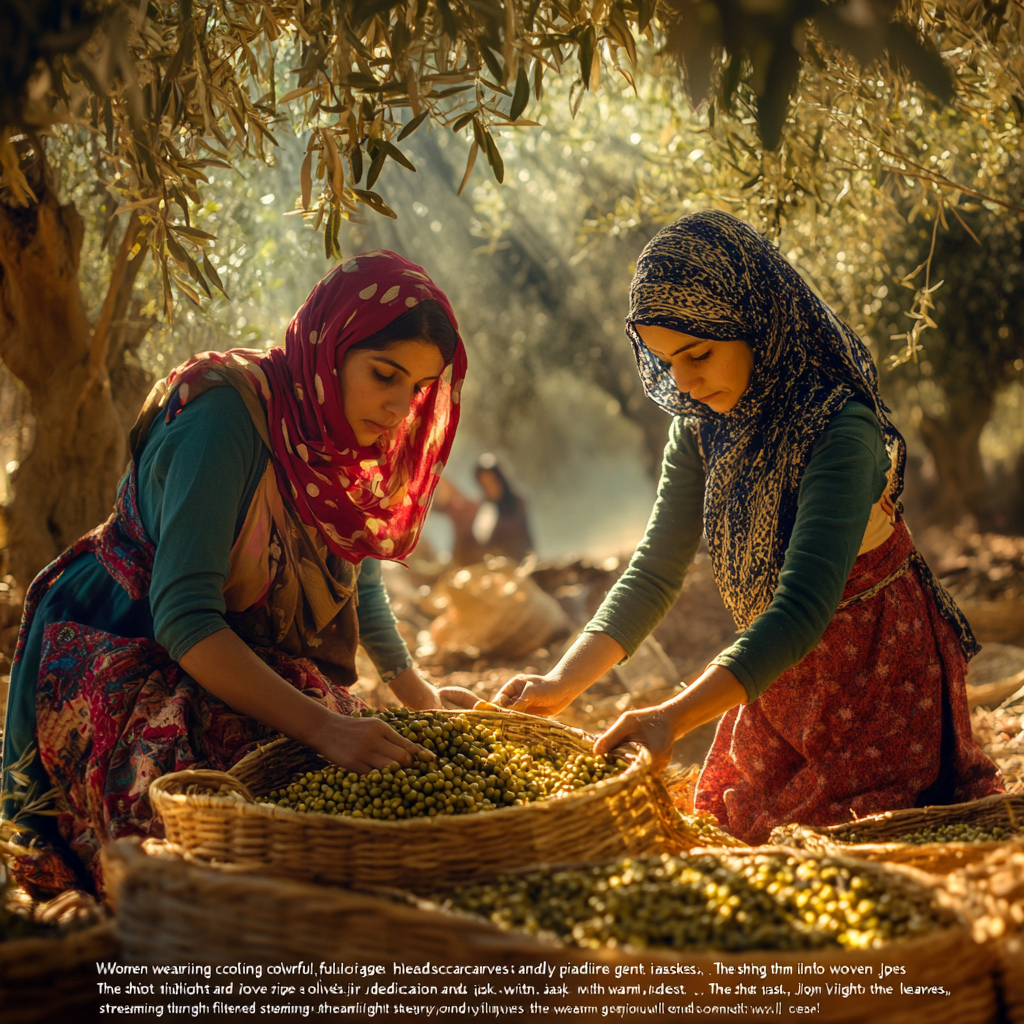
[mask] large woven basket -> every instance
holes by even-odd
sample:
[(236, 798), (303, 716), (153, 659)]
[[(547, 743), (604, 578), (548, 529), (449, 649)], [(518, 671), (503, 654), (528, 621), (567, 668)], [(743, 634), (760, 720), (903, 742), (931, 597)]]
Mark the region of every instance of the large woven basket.
[[(931, 889), (934, 901), (945, 908), (950, 925), (927, 937), (889, 944), (884, 950), (854, 951), (832, 948), (803, 951), (726, 952), (611, 949), (583, 950), (500, 930), (485, 920), (453, 914), (420, 897), (368, 893), (197, 866), (172, 847), (150, 840), (141, 848), (136, 840), (121, 840), (106, 849), (107, 871), (119, 896), (118, 929), (126, 961), (140, 963), (321, 963), (469, 965), (562, 964), (598, 964), (616, 967), (644, 969), (643, 985), (653, 983), (651, 965), (682, 965), (703, 972), (700, 987), (720, 978), (715, 963), (745, 970), (739, 980), (761, 982), (750, 970), (765, 967), (768, 983), (779, 984), (772, 964), (795, 968), (785, 979), (794, 992), (799, 981), (822, 984), (823, 992), (808, 1001), (820, 1004), (816, 1017), (838, 1024), (919, 1024), (986, 1024), (996, 1018), (993, 945), (973, 941), (970, 918), (959, 901), (940, 888)], [(859, 996), (850, 999), (824, 991), (824, 984), (853, 980), (878, 981), (879, 962), (902, 966), (907, 973), (890, 977), (887, 983), (943, 986), (950, 996)], [(885, 874), (891, 886), (909, 888), (930, 887), (934, 879), (912, 869), (857, 862), (858, 869)], [(587, 994), (587, 1004), (622, 1004), (623, 995)], [(824, 973), (799, 979), (795, 964), (820, 964)], [(871, 975), (834, 974), (830, 967), (871, 967)], [(762, 851), (714, 851), (744, 858)], [(659, 980), (694, 982), (677, 974)], [(715, 997), (697, 995), (698, 1003), (715, 1003)], [(761, 1019), (731, 1012), (729, 1019)], [(440, 980), (453, 980), (441, 969)]]
[[(229, 774), (205, 771), (178, 772), (156, 780), (149, 789), (152, 804), (164, 821), (167, 839), (190, 853), (193, 858), (213, 864), (232, 864), (251, 871), (338, 884), (391, 885), (418, 890), (483, 877), (524, 864), (581, 859), (604, 859), (626, 854), (678, 852), (706, 842), (673, 807), (661, 782), (652, 772), (649, 752), (639, 747), (624, 773), (560, 798), (475, 814), (391, 821), (299, 812), (253, 800), (287, 783), (295, 771), (305, 771), (323, 764), (316, 752), (284, 738), (264, 746), (241, 760)], [(543, 744), (551, 754), (590, 753), (594, 739), (589, 734), (542, 718), (498, 710), (455, 712), (500, 732), (502, 738), (531, 745)]]
[(1024, 1024), (1024, 850), (1016, 846), (1005, 846), (990, 854), (982, 861), (974, 862), (951, 873), (945, 881), (946, 888), (969, 905), (975, 918), (975, 938), (993, 941), (998, 958), (997, 981), (1006, 1020), (1011, 1024)]
[[(834, 826), (821, 828), (809, 826), (786, 827), (773, 832), (773, 841), (839, 853), (869, 860), (903, 864), (935, 874), (944, 874), (985, 858), (1006, 845), (1024, 848), (1024, 835), (1002, 842), (958, 842), (913, 844), (890, 841), (895, 837), (947, 824), (966, 823), (989, 828), (1001, 826), (1014, 830), (1024, 830), (1024, 795), (999, 794), (967, 803), (890, 811)], [(850, 836), (855, 836), (859, 842), (850, 843)]]
[(113, 921), (108, 920), (77, 931), (55, 936), (29, 937), (0, 943), (0, 1019), (6, 1024), (35, 1024), (47, 1021), (84, 1019), (97, 1002), (96, 961), (112, 958), (117, 952)]

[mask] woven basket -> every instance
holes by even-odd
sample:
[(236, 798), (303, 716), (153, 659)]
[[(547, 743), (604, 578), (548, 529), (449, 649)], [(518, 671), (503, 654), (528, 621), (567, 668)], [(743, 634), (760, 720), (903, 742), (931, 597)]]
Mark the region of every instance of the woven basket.
[(1011, 1024), (1024, 1024), (1024, 851), (1016, 846), (1006, 846), (992, 853), (982, 861), (972, 863), (953, 872), (945, 880), (946, 889), (969, 905), (975, 919), (975, 935), (977, 939), (993, 941), (998, 959), (996, 977), (1006, 1020)]
[[(167, 844), (122, 839), (105, 850), (108, 876), (114, 878), (119, 900), (118, 930), (126, 962), (260, 963), (313, 962), (441, 964), (603, 964), (612, 967), (642, 965), (694, 965), (708, 980), (717, 978), (716, 964), (766, 966), (768, 983), (778, 983), (770, 965), (821, 964), (826, 974), (784, 979), (794, 988), (799, 980), (821, 984), (852, 977), (832, 975), (829, 965), (903, 965), (908, 973), (887, 979), (898, 988), (900, 977), (913, 984), (945, 986), (951, 996), (814, 996), (810, 1000), (821, 1004), (817, 1017), (838, 1024), (920, 1024), (987, 1024), (996, 1017), (993, 944), (973, 941), (970, 920), (961, 902), (916, 870), (848, 861), (852, 865), (886, 875), (890, 885), (910, 888), (929, 887), (951, 923), (931, 936), (891, 944), (883, 950), (851, 951), (835, 948), (806, 951), (723, 952), (610, 949), (583, 950), (500, 930), (484, 920), (447, 912), (431, 902), (411, 895), (400, 898), (196, 866)], [(622, 1003), (622, 995), (587, 996), (587, 1004)], [(739, 859), (762, 851), (713, 851)], [(682, 1001), (714, 1002), (714, 996), (687, 996)], [(869, 984), (879, 978), (874, 974), (856, 979)], [(749, 1019), (731, 1012), (730, 1019)]]
[[(990, 828), (998, 825), (1015, 829), (1024, 829), (1024, 795), (998, 794), (967, 803), (890, 811), (834, 826), (821, 828), (810, 826), (786, 827), (773, 832), (773, 841), (875, 861), (903, 864), (934, 874), (946, 874), (973, 862), (981, 861), (1005, 846), (1024, 849), (1024, 836), (999, 842), (960, 842), (911, 844), (886, 841), (893, 837), (947, 824), (967, 823)], [(848, 843), (847, 838), (852, 835), (870, 842)]]
[[(481, 813), (394, 821), (300, 812), (252, 800), (288, 783), (294, 773), (321, 766), (320, 755), (293, 741), (282, 738), (244, 757), (228, 774), (205, 771), (178, 772), (156, 780), (148, 790), (154, 807), (164, 820), (167, 839), (209, 864), (234, 864), (256, 872), (347, 885), (394, 885), (415, 890), (486, 877), (523, 864), (580, 859), (609, 859), (620, 855), (683, 851), (706, 842), (674, 809), (660, 780), (652, 774), (649, 752), (639, 747), (624, 773), (560, 798)], [(543, 718), (497, 710), (449, 713), (499, 731), (503, 739), (531, 745), (543, 744), (551, 754), (591, 753), (593, 736)], [(216, 793), (224, 785), (233, 792)]]
[(114, 957), (117, 951), (113, 921), (106, 921), (81, 930), (54, 937), (44, 936), (24, 938), (0, 943), (0, 1019), (6, 1024), (33, 1024), (44, 1021), (86, 1019), (81, 1016), (97, 1003), (97, 977), (95, 961)]

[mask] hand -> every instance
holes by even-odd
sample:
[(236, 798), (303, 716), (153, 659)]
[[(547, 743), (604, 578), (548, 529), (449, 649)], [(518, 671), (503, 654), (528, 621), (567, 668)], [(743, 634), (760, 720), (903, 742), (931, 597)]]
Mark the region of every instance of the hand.
[(595, 741), (594, 750), (595, 754), (604, 754), (625, 743), (634, 742), (643, 745), (650, 751), (655, 772), (661, 772), (670, 763), (672, 749), (677, 738), (675, 716), (667, 709), (660, 705), (645, 709), (627, 711), (604, 733)]
[(526, 713), (550, 718), (562, 710), (614, 665), (624, 658), (626, 653), (623, 647), (610, 636), (602, 632), (586, 632), (579, 635), (555, 667), (544, 676), (519, 674), (510, 679), (493, 699), (494, 704)]
[(518, 674), (506, 682), (499, 692), (493, 699), (494, 704), (524, 713), (544, 717), (552, 717), (570, 704), (579, 690), (558, 677), (535, 675)]
[(441, 697), (437, 689), (422, 678), (414, 667), (410, 667), (398, 675), (388, 684), (394, 694), (404, 706), (413, 710), (422, 710), (437, 709), (443, 707)]
[(416, 760), (435, 760), (435, 755), (402, 736), (379, 718), (352, 718), (331, 712), (319, 728), (310, 745), (333, 763), (360, 774), (364, 774), (374, 769), (382, 770), (392, 764), (408, 767)]
[(444, 706), (471, 710), (480, 699), (473, 691), (461, 686), (452, 685), (438, 688), (438, 692)]
[[(318, 751), (335, 763), (361, 774), (394, 763), (407, 767), (414, 759), (435, 760), (434, 755), (403, 737), (378, 718), (351, 718), (337, 714), (296, 689), (273, 671), (228, 627), (193, 645), (178, 661), (186, 671), (204, 687), (240, 713), (252, 716), (277, 731)], [(415, 671), (411, 669), (399, 677), (411, 675), (425, 688)]]
[(698, 726), (712, 720), (735, 706), (746, 702), (746, 690), (732, 672), (723, 666), (712, 663), (698, 679), (681, 693), (660, 705), (645, 709), (625, 712), (595, 743), (595, 753), (605, 753), (624, 742), (638, 742), (650, 750), (655, 771), (662, 771), (669, 763), (673, 746), (676, 740)]

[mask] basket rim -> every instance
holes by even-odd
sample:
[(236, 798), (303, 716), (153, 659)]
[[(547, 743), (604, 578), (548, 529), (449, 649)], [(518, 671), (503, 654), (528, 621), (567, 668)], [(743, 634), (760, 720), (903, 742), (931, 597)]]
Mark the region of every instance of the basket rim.
[[(83, 928), (61, 931), (48, 935), (32, 935), (0, 941), (0, 967), (5, 967), (29, 954), (37, 954), (44, 958), (79, 946), (87, 946), (97, 941), (112, 938), (116, 933), (116, 919), (111, 916), (99, 921), (95, 922)], [(45, 959), (40, 959), (39, 963), (43, 966), (48, 966)]]
[[(495, 814), (554, 813), (555, 808), (578, 807), (595, 800), (603, 800), (631, 784), (645, 773), (654, 776), (650, 752), (644, 746), (632, 745), (622, 753), (631, 757), (626, 769), (617, 775), (583, 787), (566, 795), (469, 814), (424, 816), (391, 820), (328, 814), (312, 811), (301, 812), (273, 804), (246, 802), (213, 794), (190, 794), (173, 791), (173, 787), (203, 775), (212, 783), (218, 777), (248, 798), (253, 798), (247, 786), (233, 773), (251, 757), (288, 745), (304, 747), (299, 741), (283, 736), (259, 746), (248, 754), (227, 772), (217, 772), (205, 769), (189, 769), (163, 775), (151, 782), (148, 792), (155, 809), (162, 814), (164, 809), (197, 804), (203, 808), (249, 816), (253, 815), (332, 828), (437, 829), (439, 822), (475, 820), (484, 815), (490, 822)], [(589, 740), (595, 738), (590, 733), (554, 720), (505, 709), (466, 710), (432, 709), (432, 713), (439, 711), (452, 717), (467, 715), (540, 721)], [(322, 757), (310, 748), (313, 756)]]
[(1011, 847), (1024, 850), (1024, 835), (1017, 839), (1010, 839), (981, 842), (959, 841), (920, 843), (885, 842), (869, 843), (846, 843), (839, 840), (831, 840), (838, 849), (871, 852), (921, 851), (922, 855), (937, 854), (942, 852), (975, 851), (986, 854), (1004, 847)]
[(946, 820), (955, 820), (974, 811), (983, 813), (1005, 806), (1011, 821), (1019, 814), (1019, 825), (1024, 831), (1024, 794), (998, 793), (958, 804), (934, 805), (918, 808), (904, 808), (886, 811), (830, 826), (801, 826), (846, 847), (902, 847), (911, 845), (918, 849), (963, 848), (976, 849), (989, 846), (994, 848), (1006, 844), (1024, 844), (1024, 832), (1018, 833), (1019, 837), (980, 843), (956, 841), (910, 844), (887, 840), (879, 836), (876, 842), (845, 843), (842, 836), (861, 829), (881, 829), (906, 819), (918, 819), (923, 826), (928, 817), (932, 817), (935, 824), (940, 825)]

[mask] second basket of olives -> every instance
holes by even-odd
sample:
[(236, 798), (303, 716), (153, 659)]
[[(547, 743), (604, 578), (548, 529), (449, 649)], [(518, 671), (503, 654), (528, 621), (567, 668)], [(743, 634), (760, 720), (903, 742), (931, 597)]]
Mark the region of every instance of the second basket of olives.
[[(588, 1019), (621, 1015), (625, 995), (632, 1014), (682, 1020), (727, 1009), (732, 1020), (749, 1020), (738, 1003), (775, 1016), (802, 1010), (834, 1024), (987, 1024), (996, 1018), (992, 943), (974, 941), (964, 902), (916, 870), (785, 849), (695, 850), (688, 854), (617, 858), (604, 862), (526, 868), (420, 895), (388, 891), (361, 891), (294, 880), (208, 870), (166, 844), (121, 839), (104, 853), (118, 892), (119, 924), (126, 958), (135, 962), (226, 962), (339, 961), (430, 966), (400, 983), (454, 981), (443, 965), (469, 965), (492, 982), (523, 1007), (520, 1020), (550, 1019), (566, 1008), (592, 1006)], [(450, 1006), (452, 999), (426, 984), (416, 991), (421, 1010)], [(549, 1005), (547, 1014), (527, 1015), (531, 1001)], [(550, 981), (554, 995), (537, 1000)]]
[(607, 758), (593, 756), (591, 735), (556, 722), (501, 710), (456, 712), (387, 711), (375, 713), (430, 753), (409, 766), (360, 776), (328, 763), (314, 752), (290, 740), (277, 740), (245, 757), (228, 773), (190, 771), (164, 776), (150, 787), (151, 800), (165, 823), (167, 838), (201, 862), (234, 864), (236, 868), (339, 884), (389, 885), (416, 890), (487, 876), (524, 864), (682, 851), (697, 845), (740, 845), (706, 819), (681, 816), (673, 807), (644, 750), (621, 751)]
[(840, 851), (868, 859), (904, 864), (937, 874), (944, 874), (983, 859), (1007, 843), (1024, 849), (1024, 795), (997, 794), (970, 802), (884, 812), (831, 827), (788, 826), (774, 830), (771, 841), (786, 845), (799, 845), (809, 849)]

